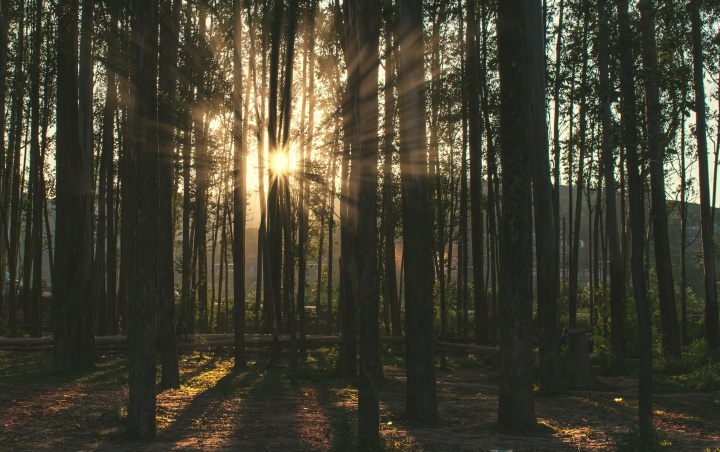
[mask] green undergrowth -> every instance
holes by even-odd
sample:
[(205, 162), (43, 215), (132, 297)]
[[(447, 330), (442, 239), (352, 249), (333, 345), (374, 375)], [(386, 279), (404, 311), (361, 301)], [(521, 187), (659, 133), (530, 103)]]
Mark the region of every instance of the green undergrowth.
[(62, 384), (69, 383), (90, 384), (104, 386), (119, 386), (127, 384), (127, 369), (125, 357), (118, 355), (104, 355), (98, 358), (91, 369), (60, 373), (53, 370), (53, 358), (52, 354), (36, 353), (0, 352), (0, 383), (17, 384)]
[(368, 450), (368, 452), (402, 452), (419, 451), (423, 448), (413, 439), (403, 435), (401, 431), (395, 428), (391, 427), (385, 430), (381, 436), (379, 444), (375, 448), (367, 449), (361, 449), (358, 442), (357, 431), (357, 418), (356, 414), (348, 409), (342, 409), (331, 417), (332, 438), (330, 450), (334, 452), (357, 452), (361, 450)]
[(640, 451), (647, 452), (660, 451), (667, 447), (672, 446), (672, 442), (666, 438), (663, 432), (659, 428), (655, 430), (654, 435), (649, 444), (645, 443), (641, 436), (639, 427), (635, 424), (629, 431), (622, 433), (617, 433), (613, 435), (615, 450), (619, 452), (631, 452)]

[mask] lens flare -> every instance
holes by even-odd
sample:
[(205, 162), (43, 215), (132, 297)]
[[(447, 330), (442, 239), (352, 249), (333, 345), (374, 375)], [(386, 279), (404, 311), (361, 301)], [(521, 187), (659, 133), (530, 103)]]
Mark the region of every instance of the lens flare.
[(275, 152), (271, 157), (271, 167), (273, 172), (277, 174), (284, 173), (288, 172), (289, 166), (289, 161), (286, 154), (282, 152)]

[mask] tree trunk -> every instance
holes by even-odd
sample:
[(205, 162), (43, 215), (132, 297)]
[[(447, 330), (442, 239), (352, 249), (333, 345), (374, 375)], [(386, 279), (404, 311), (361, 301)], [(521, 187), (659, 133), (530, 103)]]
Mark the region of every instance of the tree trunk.
[(56, 280), (53, 288), (54, 320), (54, 367), (56, 371), (66, 371), (71, 368), (69, 335), (70, 331), (68, 314), (70, 302), (75, 304), (78, 255), (82, 252), (78, 231), (82, 230), (79, 223), (81, 199), (81, 189), (77, 175), (79, 142), (78, 138), (77, 73), (76, 67), (77, 57), (78, 0), (64, 0), (57, 3), (58, 30), (57, 43), (57, 122), (56, 151)]
[(490, 116), (488, 81), (488, 53), (487, 0), (482, 0), (481, 16), (482, 26), (482, 52), (481, 81), (482, 91), (481, 102), (484, 120), (487, 154), (488, 186), (487, 202), (489, 246), (488, 251), (490, 263), (491, 308), (490, 335), (489, 342), (496, 345), (497, 319), (497, 273), (496, 269), (497, 255), (497, 233), (496, 220), (500, 210), (495, 208), (497, 204), (496, 185), (497, 178), (496, 163), (496, 149), (493, 140), (493, 130), (491, 125)]
[(715, 350), (720, 347), (720, 333), (714, 257), (712, 240), (713, 226), (710, 222), (710, 210), (714, 207), (710, 205), (709, 188), (709, 175), (707, 155), (704, 80), (703, 62), (701, 38), (701, 21), (698, 0), (692, 0), (690, 4), (691, 12), (695, 101), (697, 149), (699, 168), (699, 181), (703, 262), (705, 290), (705, 339), (711, 349)]
[[(680, 181), (681, 185), (680, 194), (680, 283), (681, 309), (681, 341), (683, 346), (689, 345), (687, 330), (688, 326), (687, 319), (687, 278), (686, 274), (687, 222), (687, 185), (686, 150), (685, 146), (686, 142), (685, 129), (686, 131), (686, 122), (685, 107), (681, 113), (682, 120), (680, 150), (681, 167), (680, 172)], [(686, 89), (682, 89), (682, 106), (687, 105)], [(682, 66), (684, 67), (684, 55), (681, 51)]]
[[(182, 305), (181, 320), (186, 322), (188, 333), (195, 333), (195, 306), (191, 283), (191, 266), (193, 250), (192, 246), (190, 217), (191, 213), (191, 137), (193, 124), (191, 106), (194, 102), (194, 94), (191, 82), (193, 71), (192, 57), (188, 55), (186, 63), (186, 76), (181, 78), (184, 82), (186, 108), (183, 113), (185, 122), (184, 126), (182, 149), (183, 199), (182, 238), (183, 236), (181, 301)], [(187, 41), (191, 36), (192, 10), (189, 2), (187, 2), (186, 21), (184, 33)]]
[(354, 142), (358, 143), (357, 158), (353, 160), (352, 172), (357, 174), (358, 187), (357, 208), (357, 280), (360, 327), (359, 332), (360, 375), (358, 409), (358, 436), (361, 449), (375, 449), (379, 443), (379, 402), (375, 379), (381, 374), (379, 323), (379, 293), (377, 285), (377, 170), (379, 110), (378, 103), (378, 84), (380, 17), (378, 13), (381, 7), (379, 0), (366, 1), (362, 5), (345, 0), (346, 26), (353, 41), (359, 43), (348, 66), (348, 80), (356, 81), (348, 87), (353, 90), (350, 95), (352, 103), (352, 120), (356, 125)]
[[(31, 244), (32, 254), (32, 275), (30, 307), (30, 337), (42, 337), (42, 318), (41, 303), (42, 281), (42, 208), (44, 197), (44, 192), (40, 183), (40, 174), (42, 170), (42, 156), (39, 137), (40, 133), (40, 102), (41, 44), (43, 39), (42, 24), (43, 6), (41, 0), (36, 0), (35, 5), (33, 51), (33, 65), (35, 69), (31, 75), (31, 144), (31, 162), (30, 185), (32, 192), (32, 202), (28, 209), (32, 220)], [(26, 272), (29, 276), (30, 261), (25, 260)], [(47, 109), (48, 98), (46, 95), (45, 100)], [(48, 88), (48, 80), (46, 80), (46, 92)]]
[[(577, 177), (575, 187), (575, 206), (574, 217), (571, 209), (570, 217), (574, 223), (571, 232), (572, 241), (571, 245), (569, 293), (569, 324), (572, 329), (576, 324), (578, 294), (579, 253), (582, 211), (582, 198), (584, 189), (583, 184), (587, 137), (587, 107), (586, 94), (588, 83), (587, 79), (588, 61), (588, 51), (589, 11), (588, 0), (583, 0), (582, 5), (584, 19), (582, 45), (583, 51), (581, 77), (579, 122), (580, 146), (577, 164)], [(568, 152), (572, 154), (572, 139)], [(570, 176), (572, 180), (572, 171)]]
[[(355, 164), (360, 145), (355, 141), (358, 136), (352, 110), (354, 86), (357, 82), (355, 71), (348, 70), (346, 89), (341, 93), (343, 122), (343, 147), (341, 177), (341, 210), (340, 217), (341, 227), (340, 294), (339, 300), (340, 328), (342, 335), (337, 372), (341, 376), (355, 377), (357, 371), (357, 297), (356, 238), (357, 226), (356, 205), (357, 199), (356, 184), (358, 168)], [(336, 0), (335, 7), (336, 29), (340, 35), (346, 66), (350, 68), (357, 50), (346, 19), (342, 17), (339, 4)]]
[[(280, 175), (271, 167), (269, 173), (269, 183), (267, 225), (267, 253), (264, 259), (267, 270), (267, 278), (269, 282), (265, 288), (266, 305), (273, 307), (272, 333), (274, 340), (271, 362), (278, 363), (280, 350), (277, 340), (282, 323), (281, 306), (282, 235), (282, 227), (280, 209)], [(276, 3), (273, 8), (272, 15), (271, 47), (270, 54), (270, 75), (269, 112), (268, 125), (269, 153), (268, 160), (272, 159), (275, 152), (279, 152), (277, 143), (279, 130), (277, 115), (278, 106), (280, 45), (281, 21), (281, 3)]]
[(327, 307), (327, 335), (332, 334), (333, 306), (333, 253), (334, 235), (333, 237), (334, 224), (336, 189), (335, 181), (337, 171), (336, 167), (337, 161), (335, 154), (339, 147), (336, 139), (334, 152), (332, 158), (330, 177), (331, 191), (328, 219), (328, 264), (327, 295), (326, 299)]
[(637, 150), (637, 135), (632, 48), (628, 12), (628, 1), (618, 0), (620, 64), (620, 84), (622, 99), (621, 107), (623, 128), (623, 138), (627, 159), (628, 185), (630, 208), (630, 221), (632, 237), (631, 254), (632, 281), (638, 320), (639, 352), (640, 357), (638, 406), (641, 449), (648, 450), (654, 442), (654, 434), (652, 404), (652, 343), (649, 305), (644, 274), (645, 218), (642, 181), (639, 171), (640, 161)]
[[(9, 2), (3, 2), (0, 6), (0, 86), (7, 87), (8, 48), (9, 10)], [(6, 151), (6, 143), (5, 139), (6, 121), (5, 113), (6, 105), (6, 95), (0, 95), (0, 112), (4, 112), (0, 116), (0, 170), (5, 169)], [(5, 263), (4, 259), (5, 249), (5, 241), (0, 239), (0, 273), (5, 274)], [(0, 199), (4, 199), (5, 187), (7, 177), (4, 172), (0, 176)], [(0, 237), (4, 237), (6, 229), (5, 214), (0, 211)], [(4, 290), (0, 290), (0, 322), (4, 321), (4, 309), (5, 305), (4, 301)]]
[(680, 337), (676, 309), (675, 292), (670, 251), (665, 192), (664, 153), (661, 120), (662, 113), (659, 97), (655, 35), (655, 6), (653, 0), (641, 0), (639, 5), (641, 12), (641, 26), (643, 38), (643, 64), (645, 83), (648, 146), (650, 154), (650, 164), (653, 238), (658, 282), (663, 352), (665, 356), (680, 357)]
[(528, 51), (528, 60), (530, 123), (529, 127), (530, 157), (532, 164), (536, 256), (537, 270), (537, 294), (539, 329), (539, 381), (542, 392), (555, 393), (561, 391), (560, 358), (557, 342), (558, 332), (557, 290), (559, 275), (556, 260), (553, 210), (552, 201), (552, 186), (550, 178), (548, 136), (546, 120), (545, 89), (545, 69), (544, 30), (540, 0), (527, 1), (525, 10)]
[(285, 153), (285, 158), (288, 163), (288, 168), (277, 175), (280, 180), (280, 213), (284, 240), (283, 261), (283, 296), (285, 309), (287, 314), (288, 332), (290, 336), (291, 379), (295, 381), (297, 374), (297, 349), (296, 336), (297, 316), (294, 295), (295, 257), (294, 234), (295, 228), (289, 184), (289, 148), (292, 97), (291, 96), (293, 77), (296, 31), (298, 12), (298, 4), (291, 3), (288, 10), (286, 34), (286, 46), (284, 80), (282, 96), (282, 114), (281, 118), (282, 128), (282, 146), (275, 151)]
[(555, 290), (559, 297), (561, 286), (560, 271), (565, 260), (560, 259), (561, 254), (560, 245), (561, 242), (560, 227), (561, 220), (560, 215), (560, 194), (561, 178), (560, 174), (561, 160), (560, 129), (560, 115), (561, 101), (560, 94), (563, 83), (561, 75), (563, 49), (562, 43), (564, 20), (564, 0), (560, 0), (559, 6), (557, 36), (555, 52), (555, 62), (553, 86), (554, 111), (553, 118), (553, 155), (554, 159), (553, 174), (554, 181), (553, 194), (553, 200), (554, 230), (556, 239), (555, 246), (555, 255), (558, 277)]
[(598, 56), (600, 84), (602, 133), (602, 160), (606, 197), (606, 211), (605, 222), (610, 264), (610, 311), (611, 335), (610, 345), (613, 353), (619, 361), (625, 357), (625, 289), (622, 256), (620, 252), (620, 243), (618, 234), (615, 173), (615, 159), (613, 154), (612, 129), (611, 99), (612, 91), (608, 72), (609, 60), (609, 52), (608, 43), (610, 31), (608, 20), (608, 8), (606, 0), (599, 0), (598, 5), (599, 46)]
[(242, 79), (241, 38), (242, 27), (241, 14), (241, 6), (239, 0), (233, 0), (233, 17), (234, 21), (233, 34), (233, 106), (234, 110), (233, 125), (233, 147), (234, 151), (233, 166), (233, 245), (232, 243), (234, 268), (233, 277), (234, 305), (233, 309), (234, 319), (235, 345), (234, 364), (235, 368), (241, 368), (247, 366), (247, 359), (245, 347), (245, 253), (246, 205), (246, 155), (243, 143), (242, 117), (241, 106)]
[(400, 0), (400, 68), (399, 99), (401, 180), (405, 269), (406, 305), (406, 362), (407, 384), (406, 415), (411, 418), (434, 423), (438, 418), (433, 331), (433, 289), (434, 281), (431, 245), (432, 241), (432, 226), (430, 221), (428, 193), (429, 187), (426, 153), (424, 74), (423, 59), (424, 54), (423, 31), (423, 8), (421, 0)]
[(396, 224), (393, 200), (393, 186), (392, 163), (394, 148), (395, 131), (393, 122), (395, 105), (394, 92), (395, 78), (394, 57), (393, 28), (388, 21), (385, 28), (385, 74), (384, 97), (383, 152), (383, 187), (382, 191), (383, 219), (384, 272), (385, 272), (383, 296), (390, 311), (390, 321), (392, 334), (397, 336), (402, 334), (400, 305), (397, 290), (397, 282), (395, 254), (395, 228)]
[(181, 4), (180, 0), (161, 0), (160, 9), (160, 40), (158, 102), (159, 167), (158, 184), (158, 288), (158, 344), (161, 356), (162, 371), (161, 384), (165, 387), (177, 387), (180, 385), (176, 344), (175, 319), (174, 252), (175, 233), (172, 208), (175, 136), (174, 126), (176, 122), (176, 83), (178, 72), (178, 50), (180, 10)]
[(208, 198), (210, 161), (206, 131), (211, 114), (208, 110), (208, 93), (205, 76), (205, 67), (208, 50), (206, 40), (206, 7), (201, 5), (199, 9), (199, 17), (198, 46), (194, 60), (196, 74), (197, 98), (194, 105), (195, 153), (196, 184), (195, 201), (195, 229), (194, 244), (197, 255), (197, 273), (198, 281), (196, 293), (198, 309), (198, 331), (202, 333), (209, 333), (208, 313), (208, 287), (207, 244)]
[(92, 53), (94, 0), (83, 0), (82, 5), (79, 74), (79, 115), (80, 137), (81, 199), (81, 213), (82, 227), (78, 232), (82, 245), (82, 252), (80, 259), (79, 287), (82, 292), (81, 302), (76, 305), (77, 310), (74, 314), (71, 308), (69, 312), (70, 321), (75, 323), (76, 333), (70, 335), (71, 351), (71, 363), (74, 359), (78, 367), (87, 368), (91, 367), (95, 352), (94, 347), (95, 327), (94, 329), (95, 305), (94, 301), (92, 240), (93, 236), (93, 119), (93, 68)]
[(7, 248), (9, 281), (8, 282), (8, 307), (9, 311), (8, 322), (8, 327), (13, 334), (17, 334), (17, 298), (19, 286), (17, 285), (20, 223), (20, 186), (23, 179), (20, 169), (21, 165), (26, 160), (21, 156), (22, 142), (22, 132), (25, 92), (24, 47), (25, 29), (25, 1), (19, 2), (17, 39), (15, 69), (13, 78), (12, 103), (12, 110), (10, 116), (10, 125), (7, 162), (4, 173), (9, 176), (3, 189), (4, 197), (4, 206), (9, 206), (9, 219), (7, 209), (3, 213), (6, 232), (10, 233), (4, 237)]
[(482, 178), (482, 157), (481, 153), (482, 125), (480, 114), (479, 96), (480, 84), (478, 54), (478, 48), (479, 34), (475, 0), (470, 0), (466, 2), (467, 16), (467, 46), (466, 50), (467, 64), (468, 102), (471, 203), (472, 253), (473, 258), (474, 312), (474, 325), (475, 343), (479, 345), (488, 345), (488, 318), (487, 295), (484, 282), (484, 220), (481, 204), (483, 195)]
[(463, 340), (467, 340), (468, 329), (467, 331), (468, 275), (468, 235), (467, 226), (468, 220), (467, 207), (468, 177), (467, 159), (468, 143), (468, 87), (466, 65), (467, 67), (465, 46), (463, 38), (465, 39), (463, 13), (462, 8), (458, 8), (459, 20), (458, 38), (460, 44), (462, 84), (461, 91), (461, 127), (462, 133), (460, 183), (460, 210), (458, 256), (457, 294), (456, 313), (456, 324), (457, 332), (462, 335)]
[(528, 90), (528, 65), (524, 56), (528, 48), (528, 43), (525, 12), (522, 0), (508, 0), (499, 3), (497, 20), (500, 81), (500, 126), (501, 162), (503, 170), (502, 187), (501, 253), (500, 286), (502, 303), (501, 308), (501, 358), (498, 423), (503, 428), (526, 429), (534, 427), (536, 423), (533, 395), (532, 358), (531, 343), (532, 335), (530, 324), (532, 313), (532, 199), (528, 124), (530, 119), (530, 94)]
[(136, 247), (133, 259), (133, 282), (130, 292), (128, 344), (129, 368), (129, 398), (127, 428), (128, 435), (135, 439), (148, 439), (154, 436), (156, 431), (155, 410), (155, 348), (158, 298), (158, 248), (159, 156), (156, 106), (157, 94), (155, 83), (158, 67), (157, 43), (158, 11), (157, 0), (151, 0), (146, 2), (138, 2), (135, 7), (133, 32), (137, 40), (134, 49), (134, 61), (131, 79), (135, 101), (130, 113), (130, 145), (135, 148), (135, 194), (134, 205), (136, 213), (133, 231)]

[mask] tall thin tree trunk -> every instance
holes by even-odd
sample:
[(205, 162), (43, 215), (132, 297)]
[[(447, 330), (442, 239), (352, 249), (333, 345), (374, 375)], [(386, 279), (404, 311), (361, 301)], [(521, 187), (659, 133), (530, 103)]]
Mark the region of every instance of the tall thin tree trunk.
[(181, 4), (180, 0), (160, 0), (160, 39), (158, 101), (159, 170), (158, 177), (158, 299), (158, 329), (160, 336), (158, 341), (161, 357), (162, 370), (161, 384), (166, 387), (179, 387), (179, 375), (175, 328), (174, 244), (175, 240), (175, 229), (173, 225), (172, 199), (173, 195), (174, 163), (176, 108), (176, 84), (178, 71), (179, 20)]
[(235, 342), (234, 364), (237, 369), (247, 365), (247, 360), (245, 346), (245, 296), (246, 292), (245, 281), (245, 240), (246, 218), (246, 157), (243, 137), (241, 108), (242, 104), (241, 94), (242, 86), (241, 31), (242, 33), (241, 8), (239, 0), (233, 0), (233, 17), (234, 21), (233, 34), (233, 148), (234, 152), (233, 165), (233, 238), (232, 244), (234, 269), (233, 278), (234, 303), (233, 307)]
[(4, 222), (10, 235), (3, 237), (7, 242), (8, 270), (9, 277), (8, 288), (8, 307), (9, 311), (8, 326), (12, 332), (16, 334), (17, 322), (17, 297), (18, 293), (17, 264), (19, 251), (20, 213), (20, 187), (22, 179), (20, 169), (21, 162), (26, 160), (21, 157), (22, 131), (25, 91), (25, 80), (26, 76), (24, 68), (25, 24), (25, 1), (19, 1), (17, 41), (15, 67), (13, 79), (12, 104), (10, 118), (10, 125), (7, 162), (5, 170), (7, 184), (3, 187), (5, 216)]
[(530, 117), (529, 138), (532, 167), (535, 229), (535, 245), (537, 269), (537, 296), (539, 327), (539, 381), (542, 392), (555, 393), (561, 391), (560, 357), (557, 342), (558, 333), (557, 284), (559, 274), (556, 262), (553, 207), (552, 202), (553, 193), (550, 176), (548, 134), (546, 119), (545, 88), (545, 53), (544, 26), (542, 22), (541, 5), (540, 0), (531, 0), (526, 3), (525, 11), (528, 48), (528, 78)]
[[(582, 211), (582, 205), (585, 158), (587, 149), (587, 98), (586, 94), (588, 83), (587, 79), (588, 61), (588, 52), (587, 48), (589, 25), (589, 9), (588, 0), (583, 0), (582, 4), (583, 16), (583, 54), (581, 74), (579, 124), (580, 146), (577, 164), (577, 177), (575, 187), (575, 206), (574, 217), (571, 210), (570, 217), (574, 223), (571, 229), (572, 241), (571, 245), (569, 293), (569, 324), (571, 328), (576, 326), (578, 295), (579, 254)], [(568, 151), (572, 154), (572, 141)]]
[(501, 260), (500, 278), (502, 327), (500, 335), (501, 357), (498, 424), (506, 428), (532, 428), (536, 423), (533, 396), (531, 333), (530, 323), (532, 315), (532, 205), (529, 136), (527, 125), (530, 119), (530, 94), (528, 88), (528, 63), (524, 57), (528, 44), (525, 11), (521, 0), (506, 0), (498, 4), (497, 32), (498, 38), (498, 56), (500, 76), (500, 127), (501, 161), (503, 170), (502, 187), (502, 231), (500, 245)]
[[(191, 266), (193, 250), (191, 238), (191, 226), (190, 222), (191, 212), (191, 139), (193, 124), (190, 105), (194, 104), (194, 93), (191, 81), (193, 72), (192, 56), (187, 56), (185, 76), (181, 79), (185, 80), (185, 99), (186, 107), (183, 112), (184, 126), (182, 146), (183, 205), (182, 232), (182, 276), (181, 293), (182, 307), (181, 320), (185, 321), (189, 333), (195, 333), (195, 306), (191, 283)], [(192, 11), (190, 2), (187, 3), (186, 20), (184, 33), (186, 41), (191, 38)]]
[(554, 102), (553, 125), (553, 155), (554, 159), (553, 172), (554, 183), (553, 192), (553, 197), (554, 229), (556, 240), (555, 244), (556, 264), (558, 267), (558, 275), (557, 286), (555, 290), (559, 297), (561, 286), (560, 271), (561, 267), (564, 263), (564, 259), (560, 259), (561, 252), (560, 247), (560, 225), (561, 221), (560, 216), (560, 196), (561, 178), (560, 174), (561, 160), (560, 127), (561, 102), (560, 95), (563, 82), (561, 75), (562, 61), (562, 40), (564, 28), (564, 0), (560, 0), (559, 6), (557, 36), (555, 52), (555, 64), (553, 80), (553, 96)]
[(466, 49), (467, 61), (468, 105), (470, 169), (472, 248), (474, 297), (473, 305), (474, 311), (474, 328), (475, 342), (480, 345), (488, 345), (488, 316), (487, 295), (484, 278), (484, 218), (481, 205), (483, 195), (482, 178), (482, 157), (481, 152), (482, 128), (479, 93), (480, 87), (479, 60), (478, 62), (479, 39), (478, 20), (475, 13), (476, 7), (476, 0), (468, 0), (466, 4), (467, 14), (467, 45)]
[(335, 182), (337, 170), (337, 159), (334, 154), (339, 148), (337, 139), (336, 140), (332, 158), (330, 177), (331, 189), (331, 193), (329, 205), (328, 224), (328, 267), (327, 290), (327, 295), (326, 299), (327, 307), (326, 313), (327, 319), (327, 335), (332, 334), (333, 306), (333, 251), (334, 237), (333, 233), (334, 229), (335, 202), (336, 196), (336, 187)]
[[(687, 224), (687, 192), (686, 144), (686, 116), (683, 109), (681, 115), (682, 119), (680, 145), (680, 154), (681, 164), (680, 181), (681, 185), (680, 198), (680, 281), (681, 313), (681, 342), (683, 346), (689, 345), (687, 331), (688, 326), (687, 319), (687, 276), (686, 272)], [(686, 106), (687, 98), (686, 88), (682, 89), (682, 105)], [(681, 55), (681, 64), (684, 68), (684, 53), (680, 51)]]
[(423, 56), (424, 52), (423, 33), (423, 8), (421, 0), (401, 0), (399, 16), (400, 24), (400, 66), (399, 101), (401, 174), (404, 252), (406, 267), (404, 275), (406, 291), (406, 364), (407, 382), (406, 415), (411, 418), (432, 422), (438, 418), (433, 331), (433, 290), (434, 280), (431, 244), (432, 234), (428, 194), (429, 187), (425, 138), (426, 134)]
[(663, 352), (665, 356), (680, 356), (680, 333), (677, 320), (675, 290), (670, 252), (665, 193), (664, 151), (662, 145), (661, 107), (659, 97), (655, 32), (655, 3), (651, 0), (641, 0), (639, 6), (641, 13), (641, 26), (643, 38), (643, 64), (645, 84), (648, 146), (650, 154), (650, 164), (653, 238), (658, 282), (660, 314), (661, 316)]
[[(266, 306), (272, 306), (273, 310), (272, 328), (273, 340), (273, 349), (271, 361), (275, 363), (279, 362), (279, 349), (278, 336), (282, 323), (281, 304), (282, 234), (282, 225), (280, 215), (280, 189), (279, 184), (281, 177), (272, 167), (269, 173), (269, 183), (267, 223), (267, 253), (264, 259), (265, 264), (268, 271), (266, 275), (269, 283), (265, 288)], [(278, 2), (273, 5), (270, 58), (270, 81), (268, 131), (270, 161), (275, 152), (279, 152), (278, 139), (278, 121), (277, 117), (278, 107), (280, 44), (282, 4)]]
[[(383, 240), (384, 272), (385, 272), (383, 297), (389, 309), (391, 330), (393, 335), (401, 335), (401, 316), (397, 288), (397, 282), (395, 254), (395, 218), (393, 200), (392, 160), (394, 151), (394, 145), (395, 131), (393, 122), (395, 103), (394, 93), (395, 81), (393, 28), (388, 22), (385, 27), (385, 66), (383, 144), (383, 188), (382, 194), (383, 216)], [(392, 15), (392, 12), (386, 12), (386, 15)]]
[(377, 273), (377, 170), (379, 114), (378, 95), (380, 17), (378, 13), (381, 7), (379, 0), (374, 0), (361, 3), (346, 2), (347, 21), (345, 26), (350, 28), (350, 36), (359, 44), (348, 68), (349, 78), (357, 82), (350, 86), (355, 90), (351, 93), (352, 107), (352, 119), (356, 124), (354, 131), (358, 136), (353, 140), (359, 144), (357, 158), (353, 162), (352, 172), (357, 174), (358, 187), (357, 208), (357, 293), (359, 309), (359, 371), (360, 377), (358, 407), (358, 437), (361, 450), (376, 448), (379, 443), (379, 400), (375, 379), (382, 374), (380, 357), (379, 314), (379, 295)]
[[(357, 191), (358, 167), (355, 163), (359, 148), (356, 138), (360, 135), (355, 131), (356, 124), (353, 117), (352, 112), (354, 86), (357, 82), (355, 71), (347, 70), (347, 87), (342, 91), (343, 139), (343, 146), (341, 176), (341, 209), (340, 218), (341, 226), (340, 295), (339, 300), (340, 328), (342, 335), (337, 371), (340, 376), (355, 376), (357, 372), (357, 290), (356, 242), (357, 222)], [(357, 53), (356, 42), (350, 33), (350, 28), (340, 9), (339, 2), (335, 1), (336, 30), (340, 33), (346, 67), (350, 68)]]
[(605, 220), (610, 266), (610, 298), (609, 302), (611, 323), (610, 345), (613, 353), (618, 359), (623, 359), (625, 354), (625, 288), (623, 270), (623, 262), (620, 250), (617, 215), (614, 146), (612, 140), (612, 116), (611, 112), (612, 98), (612, 90), (609, 77), (609, 46), (608, 42), (610, 33), (608, 5), (605, 0), (599, 0), (598, 5), (599, 47), (598, 55), (601, 104), (602, 138), (602, 155), (603, 177), (606, 195), (606, 213)]
[(127, 433), (131, 439), (148, 439), (155, 436), (156, 429), (155, 406), (155, 349), (158, 295), (158, 245), (159, 231), (158, 227), (159, 151), (156, 102), (157, 98), (156, 80), (158, 67), (157, 43), (158, 39), (158, 7), (157, 0), (135, 3), (132, 32), (136, 37), (131, 80), (134, 103), (130, 115), (130, 146), (134, 147), (135, 153), (134, 165), (135, 181), (133, 205), (136, 213), (133, 229), (136, 246), (133, 258), (132, 284), (130, 290), (128, 345), (129, 369), (129, 395)]
[(699, 181), (703, 262), (705, 290), (705, 338), (710, 348), (716, 351), (720, 346), (720, 329), (718, 315), (718, 307), (714, 255), (712, 242), (713, 226), (710, 222), (710, 210), (714, 207), (710, 205), (709, 186), (709, 174), (707, 154), (704, 77), (701, 37), (701, 21), (698, 0), (691, 0), (690, 5), (691, 13), (695, 101), (697, 149), (699, 168)]
[(650, 319), (650, 312), (644, 275), (645, 217), (643, 198), (642, 180), (639, 171), (640, 160), (638, 154), (633, 65), (633, 61), (628, 9), (628, 1), (618, 0), (620, 65), (620, 84), (622, 99), (621, 105), (623, 129), (623, 139), (626, 150), (630, 209), (630, 220), (632, 237), (631, 252), (632, 281), (638, 320), (639, 352), (640, 357), (639, 372), (639, 392), (638, 403), (641, 450), (648, 450), (654, 443), (654, 434), (652, 404), (652, 343)]
[[(8, 48), (9, 10), (9, 2), (5, 1), (0, 4), (0, 86), (7, 87)], [(6, 119), (6, 95), (0, 95), (0, 131), (0, 170), (5, 169), (6, 153), (5, 142)], [(0, 239), (0, 274), (5, 274), (5, 241)], [(6, 232), (6, 216), (4, 212), (0, 212), (0, 237), (4, 237)], [(0, 199), (4, 199), (4, 189), (7, 179), (7, 175), (3, 171), (0, 175)], [(4, 321), (5, 304), (4, 301), (4, 290), (0, 290), (0, 321)]]
[(209, 176), (210, 166), (210, 159), (208, 151), (207, 127), (211, 114), (208, 110), (208, 94), (204, 67), (208, 53), (208, 49), (206, 41), (206, 22), (207, 12), (205, 6), (199, 5), (199, 14), (198, 47), (194, 60), (196, 75), (197, 97), (194, 107), (193, 115), (195, 119), (195, 160), (196, 180), (195, 203), (195, 231), (194, 244), (197, 255), (197, 272), (198, 282), (196, 294), (198, 309), (198, 332), (205, 333), (209, 332), (208, 313), (208, 293), (207, 238)]
[[(43, 169), (42, 162), (42, 156), (39, 137), (40, 133), (40, 77), (41, 45), (43, 38), (42, 25), (43, 5), (40, 0), (36, 0), (34, 14), (33, 65), (35, 69), (31, 75), (31, 144), (31, 161), (30, 184), (32, 192), (32, 203), (29, 207), (29, 214), (32, 218), (31, 246), (32, 252), (32, 280), (29, 306), (30, 310), (30, 337), (42, 337), (42, 313), (41, 308), (42, 276), (42, 208), (44, 196), (40, 182), (40, 173)], [(25, 260), (26, 274), (30, 273), (30, 261)], [(46, 95), (44, 108), (47, 108), (48, 97)], [(47, 79), (45, 91), (49, 89)]]
[(497, 176), (496, 165), (496, 149), (492, 138), (493, 134), (490, 117), (488, 82), (488, 59), (487, 0), (482, 0), (481, 6), (482, 38), (482, 50), (481, 81), (482, 91), (481, 100), (484, 122), (487, 154), (488, 186), (487, 202), (489, 243), (488, 252), (491, 281), (491, 302), (490, 343), (496, 343), (497, 322), (498, 318), (497, 311), (497, 283), (496, 279), (497, 273), (496, 269), (497, 255), (497, 232), (496, 221), (500, 210), (495, 208), (497, 204), (496, 185)]

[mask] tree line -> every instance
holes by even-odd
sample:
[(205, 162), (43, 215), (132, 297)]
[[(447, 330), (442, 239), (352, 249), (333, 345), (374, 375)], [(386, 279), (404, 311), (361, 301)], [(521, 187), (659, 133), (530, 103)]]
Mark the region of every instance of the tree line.
[[(717, 98), (720, 9), (710, 1), (471, 0), (181, 1), (20, 0), (0, 3), (0, 200), (0, 270), (6, 272), (7, 290), (0, 291), (0, 324), (4, 334), (42, 336), (44, 326), (53, 326), (55, 368), (62, 371), (92, 367), (95, 335), (127, 334), (130, 372), (129, 433), (137, 438), (153, 436), (155, 352), (159, 351), (163, 385), (179, 385), (174, 323), (180, 316), (190, 332), (234, 331), (236, 367), (246, 366), (245, 332), (273, 334), (272, 363), (280, 362), (279, 334), (290, 334), (292, 373), (307, 350), (307, 334), (342, 334), (337, 374), (359, 378), (359, 437), (367, 448), (379, 442), (379, 409), (376, 382), (382, 375), (380, 333), (405, 336), (408, 415), (423, 421), (437, 420), (434, 339), (455, 337), (501, 348), (500, 425), (529, 428), (536, 423), (532, 400), (534, 341), (539, 355), (539, 390), (552, 394), (562, 389), (558, 336), (561, 324), (601, 331), (618, 363), (628, 356), (628, 329), (638, 331), (632, 355), (640, 357), (640, 426), (644, 439), (652, 438), (652, 332), (661, 336), (663, 356), (674, 357), (692, 340), (688, 300), (688, 203), (699, 197), (704, 341), (714, 350), (720, 345), (713, 241), (717, 164), (710, 168), (708, 138), (717, 163), (720, 125), (710, 96)], [(257, 236), (254, 291), (246, 282), (247, 233)], [(248, 232), (248, 201), (259, 199), (259, 230)], [(681, 243), (671, 245), (668, 220), (679, 215)], [(52, 304), (43, 304), (43, 288), (52, 290)], [(587, 269), (580, 268), (580, 252), (588, 252)], [(49, 266), (49, 281), (43, 282), (43, 265)], [(316, 278), (307, 276), (313, 260)], [(283, 158), (290, 167), (272, 165)]]

